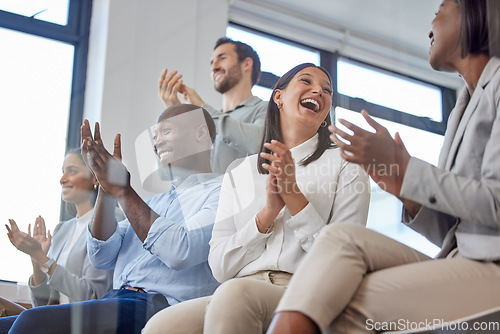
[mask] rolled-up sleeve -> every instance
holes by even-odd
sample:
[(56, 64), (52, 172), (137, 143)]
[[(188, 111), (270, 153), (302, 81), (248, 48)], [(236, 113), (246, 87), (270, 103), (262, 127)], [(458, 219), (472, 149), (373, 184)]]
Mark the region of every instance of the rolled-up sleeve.
[(211, 191), (211, 193), (199, 212), (189, 218), (182, 223), (174, 222), (164, 217), (157, 218), (151, 227), (147, 237), (144, 242), (143, 247), (159, 259), (170, 268), (176, 270), (180, 270), (206, 262), (209, 251), (209, 244), (216, 215), (219, 198), (219, 187)]
[(103, 240), (99, 240), (93, 237), (89, 229), (87, 229), (87, 249), (90, 263), (97, 269), (107, 270), (114, 269), (116, 262), (123, 240), (126, 230), (129, 225), (128, 219), (117, 223), (117, 228), (111, 237), (104, 241)]

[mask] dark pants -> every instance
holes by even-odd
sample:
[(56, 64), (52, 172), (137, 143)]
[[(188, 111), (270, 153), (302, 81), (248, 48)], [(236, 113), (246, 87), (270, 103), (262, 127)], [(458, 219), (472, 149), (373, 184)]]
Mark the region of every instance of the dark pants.
[(0, 334), (3, 334), (8, 333), (9, 330), (18, 316), (10, 316), (6, 317), (1, 317), (0, 320)]
[[(121, 289), (110, 291), (100, 299), (61, 305), (42, 306), (27, 310), (20, 314), (8, 333), (28, 334), (37, 333), (85, 334), (139, 333), (149, 318), (162, 309), (169, 306), (164, 296), (159, 294), (144, 293), (130, 290)], [(4, 327), (0, 319), (0, 328)]]

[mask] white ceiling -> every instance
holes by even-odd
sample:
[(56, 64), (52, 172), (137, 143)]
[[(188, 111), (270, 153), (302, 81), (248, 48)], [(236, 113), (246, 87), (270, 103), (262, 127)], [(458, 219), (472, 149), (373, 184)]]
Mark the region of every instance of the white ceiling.
[(463, 84), (457, 75), (434, 72), (428, 64), (429, 40), (428, 36), (431, 22), (442, 0), (229, 0), (231, 5), (229, 15), (230, 20), (325, 50), (338, 51), (342, 54), (380, 66), (435, 82), (446, 86), (458, 88)]
[[(328, 22), (339, 27), (339, 29), (348, 30), (351, 35), (361, 36), (365, 39), (371, 39), (416, 53), (420, 56), (427, 56), (429, 45), (428, 33), (430, 29), (430, 24), (442, 0), (306, 0), (268, 0), (267, 2), (323, 22)], [(245, 0), (250, 2), (253, 0)]]

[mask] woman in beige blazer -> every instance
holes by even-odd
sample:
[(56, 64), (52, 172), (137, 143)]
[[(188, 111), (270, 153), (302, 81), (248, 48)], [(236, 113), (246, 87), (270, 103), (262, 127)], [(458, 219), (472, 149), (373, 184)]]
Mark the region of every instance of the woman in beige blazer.
[[(346, 160), (361, 164), (370, 175), (382, 188), (401, 199), (404, 207), (403, 221), (443, 249), (434, 260), (402, 244), (368, 229), (340, 224), (333, 224), (325, 228), (293, 277), (287, 290), (281, 301), (268, 333), (366, 333), (423, 328), (456, 319), (500, 305), (500, 62), (499, 42), (500, 0), (444, 0), (432, 23), (430, 38), (430, 64), (435, 70), (459, 72), (466, 86), (450, 116), (438, 168), (409, 155), (397, 133), (394, 139), (363, 110), (364, 117), (377, 132), (370, 133), (344, 120), (340, 122), (355, 132), (351, 135), (332, 126), (332, 138), (339, 146)], [(391, 175), (384, 175), (386, 170), (400, 171)]]

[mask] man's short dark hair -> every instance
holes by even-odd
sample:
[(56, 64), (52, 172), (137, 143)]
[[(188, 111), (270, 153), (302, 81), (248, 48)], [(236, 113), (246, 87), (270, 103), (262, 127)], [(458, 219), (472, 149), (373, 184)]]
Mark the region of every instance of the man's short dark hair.
[(216, 127), (213, 119), (209, 113), (203, 108), (194, 105), (188, 104), (180, 104), (174, 105), (169, 107), (162, 112), (157, 119), (157, 123), (159, 123), (173, 117), (192, 111), (200, 109), (203, 113), (204, 118), (207, 126), (212, 144), (215, 140), (216, 134)]
[(231, 39), (226, 37), (222, 37), (217, 40), (215, 45), (214, 50), (218, 47), (223, 44), (232, 43), (235, 47), (236, 52), (238, 55), (238, 59), (240, 63), (249, 57), (253, 60), (252, 75), (252, 85), (256, 84), (260, 78), (261, 74), (261, 64), (260, 59), (256, 51), (252, 47), (245, 43), (239, 41), (235, 41)]

